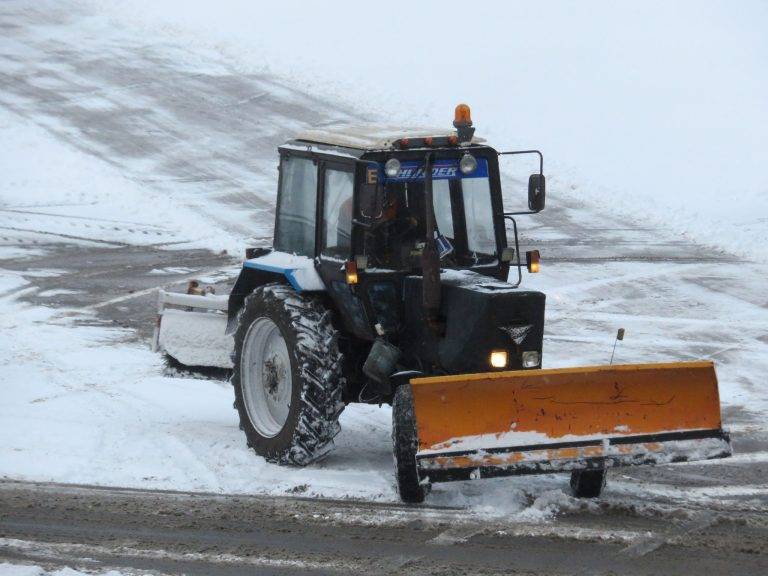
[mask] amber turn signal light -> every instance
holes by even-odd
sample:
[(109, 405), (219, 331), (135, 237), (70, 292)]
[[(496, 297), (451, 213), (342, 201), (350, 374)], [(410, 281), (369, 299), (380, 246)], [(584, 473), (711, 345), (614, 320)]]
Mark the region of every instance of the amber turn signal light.
[(526, 251), (526, 260), (527, 268), (530, 273), (538, 273), (540, 270), (540, 254), (539, 250)]
[(346, 283), (350, 285), (358, 284), (358, 270), (356, 262), (354, 261), (348, 261), (345, 263)]

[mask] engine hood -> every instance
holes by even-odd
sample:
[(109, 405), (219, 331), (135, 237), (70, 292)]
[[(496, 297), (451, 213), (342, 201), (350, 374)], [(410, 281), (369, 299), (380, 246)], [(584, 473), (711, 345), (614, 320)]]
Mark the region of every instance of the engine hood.
[(447, 270), (441, 273), (441, 300), (440, 315), (445, 324), (444, 336), (437, 336), (428, 328), (421, 303), (422, 276), (405, 277), (403, 287), (404, 309), (404, 327), (401, 345), (406, 358), (426, 372), (455, 374), (488, 371), (490, 351), (495, 350), (507, 350), (509, 357), (508, 369), (522, 369), (522, 351), (537, 351), (541, 356), (544, 322), (545, 294), (533, 291), (522, 291), (507, 283), (470, 271)]

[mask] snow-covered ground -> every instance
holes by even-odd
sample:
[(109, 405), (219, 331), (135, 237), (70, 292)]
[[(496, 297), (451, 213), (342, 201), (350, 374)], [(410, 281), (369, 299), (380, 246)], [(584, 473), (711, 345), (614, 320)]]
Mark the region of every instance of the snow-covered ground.
[[(69, 567), (49, 570), (39, 566), (28, 564), (14, 564), (6, 562), (0, 564), (0, 575), (7, 576), (110, 576), (125, 576), (129, 573), (112, 570), (108, 570), (83, 572)], [(132, 576), (137, 576), (139, 572), (131, 571)]]
[[(0, 230), (15, 232), (18, 239), (31, 241), (43, 234), (86, 245), (120, 246), (125, 245), (171, 245), (181, 248), (203, 247), (214, 250), (241, 250), (236, 238), (196, 211), (188, 198), (181, 200), (165, 193), (157, 188), (130, 180), (117, 168), (51, 136), (52, 125), (38, 126), (33, 121), (23, 120), (6, 108), (0, 108), (0, 137), (5, 149), (0, 158), (0, 171), (3, 175), (2, 200), (4, 210), (0, 212)], [(6, 245), (1, 257), (8, 258), (11, 253)]]
[[(417, 123), (447, 124), (457, 93), (475, 105), (476, 122), (500, 143), (515, 146), (538, 144), (554, 158), (547, 212), (523, 222), (526, 243), (543, 248), (543, 274), (525, 277), (526, 286), (549, 294), (544, 365), (553, 367), (607, 362), (616, 328), (625, 326), (628, 336), (616, 351), (619, 362), (709, 358), (717, 362), (726, 419), (736, 433), (765, 440), (768, 405), (768, 303), (765, 298), (766, 265), (729, 257), (735, 239), (744, 238), (738, 249), (757, 261), (763, 256), (767, 217), (765, 172), (724, 155), (727, 170), (710, 155), (691, 161), (712, 140), (700, 130), (669, 140), (669, 148), (690, 146), (685, 162), (690, 181), (669, 180), (672, 169), (656, 171), (656, 159), (637, 163), (638, 148), (616, 152), (617, 134), (599, 131), (584, 142), (579, 138), (596, 114), (594, 107), (561, 105), (576, 119), (564, 134), (548, 116), (573, 94), (548, 91), (538, 110), (525, 91), (538, 84), (537, 53), (556, 63), (568, 44), (554, 33), (566, 29), (567, 20), (551, 11), (550, 28), (529, 27), (560, 49), (540, 45), (523, 51), (530, 64), (513, 70), (521, 83), (508, 92), (437, 82), (421, 106), (407, 108), (412, 70), (405, 75), (388, 110), (385, 89), (365, 108), (340, 65), (321, 82), (307, 70), (316, 60), (298, 60), (295, 46), (283, 51), (274, 27), (302, 23), (297, 36), (318, 19), (317, 7), (288, 11), (253, 42), (247, 24), (235, 24), (233, 5), (255, 23), (255, 14), (243, 2), (225, 3), (202, 31), (200, 24), (210, 13), (197, 5), (175, 13), (173, 30), (169, 32), (164, 4), (125, 2), (122, 8), (93, 8), (89, 2), (67, 7), (7, 2), (1, 14), (14, 32), (0, 43), (0, 76), (7, 87), (0, 99), (0, 476), (19, 479), (219, 492), (362, 498), (395, 502), (387, 407), (351, 406), (344, 412), (336, 449), (323, 463), (298, 470), (267, 464), (245, 447), (226, 382), (164, 377), (161, 362), (132, 331), (96, 323), (95, 309), (74, 311), (28, 303), (32, 298), (67, 296), (39, 290), (36, 279), (61, 277), (70, 272), (57, 267), (35, 268), (35, 258), (56, 247), (168, 249), (202, 247), (239, 254), (246, 243), (271, 233), (270, 201), (274, 196), (273, 144), (303, 126), (352, 117), (341, 110), (350, 99), (358, 102), (351, 114), (386, 115)], [(479, 513), (537, 520), (576, 504), (565, 493), (568, 477), (550, 476), (437, 486), (431, 504), (462, 506)], [(691, 488), (671, 472), (614, 473), (606, 501), (666, 499), (713, 505), (727, 497), (766, 498), (767, 483), (741, 478), (726, 487), (715, 481)], [(743, 187), (738, 214), (709, 221), (707, 215), (724, 213), (710, 202), (704, 215), (689, 210), (692, 194), (711, 171), (716, 177), (707, 191), (734, 198), (724, 179)], [(766, 100), (746, 101), (762, 89), (759, 66), (753, 79), (735, 96), (754, 114), (748, 127), (740, 123), (729, 144), (744, 136), (743, 150), (756, 145)], [(500, 65), (490, 47), (501, 32), (490, 13), (482, 13), (493, 34), (476, 34), (487, 76)], [(636, 194), (659, 202), (640, 223), (612, 215), (633, 203)], [(703, 469), (768, 461), (765, 445), (756, 442), (748, 453)], [(724, 50), (732, 56), (754, 39), (758, 53), (765, 45), (753, 37), (754, 20)], [(696, 231), (719, 230), (702, 238), (720, 249), (703, 249), (678, 236), (679, 230)], [(656, 189), (637, 166), (651, 166), (665, 187)], [(589, 148), (612, 169), (602, 172), (584, 158)], [(658, 146), (644, 131), (635, 135), (632, 146)], [(609, 96), (636, 105), (626, 93), (642, 76)], [(504, 63), (517, 61), (509, 44), (500, 44)], [(158, 286), (176, 269), (151, 270)], [(658, 227), (671, 208), (680, 225)], [(582, 50), (582, 59), (610, 41), (612, 36)], [(565, 73), (569, 60), (554, 69), (572, 82), (577, 72)], [(289, 84), (297, 77), (311, 95), (303, 95)], [(729, 108), (712, 128), (742, 112)], [(460, 69), (477, 60), (464, 54), (456, 62)], [(278, 69), (283, 79), (260, 75), (265, 68)], [(338, 51), (347, 54), (349, 39), (340, 36)], [(510, 24), (525, 29), (536, 14)], [(761, 8), (746, 4), (738, 11), (762, 14)], [(385, 21), (406, 10), (394, 4)], [(389, 61), (384, 68), (394, 75), (401, 67)], [(617, 53), (605, 77), (623, 61)], [(686, 190), (679, 204), (671, 189)], [(710, 110), (697, 108), (692, 123)], [(573, 156), (566, 143), (585, 149)], [(629, 122), (643, 123), (650, 111)], [(668, 74), (675, 67), (660, 60)], [(690, 54), (677, 65), (690, 65)], [(695, 24), (705, 17), (689, 14)]]

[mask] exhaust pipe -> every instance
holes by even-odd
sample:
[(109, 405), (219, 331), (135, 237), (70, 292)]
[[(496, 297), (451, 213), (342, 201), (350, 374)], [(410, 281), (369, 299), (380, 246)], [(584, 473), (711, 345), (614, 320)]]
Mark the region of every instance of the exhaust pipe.
[(440, 278), (440, 262), (436, 239), (436, 217), (434, 212), (432, 166), (432, 154), (428, 153), (425, 158), (425, 180), (424, 184), (426, 237), (421, 259), (423, 279), (423, 304), (428, 325), (436, 335), (442, 335), (444, 328), (439, 318), (439, 312), (441, 299)]

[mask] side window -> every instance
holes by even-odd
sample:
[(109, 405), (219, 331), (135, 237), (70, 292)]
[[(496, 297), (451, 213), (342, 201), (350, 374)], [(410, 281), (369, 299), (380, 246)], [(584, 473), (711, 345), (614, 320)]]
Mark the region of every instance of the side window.
[(278, 218), (275, 243), (276, 249), (287, 252), (313, 257), (315, 249), (315, 228), (317, 193), (317, 166), (311, 159), (292, 157), (283, 157), (281, 172), (281, 188), (279, 197)]
[(348, 257), (351, 247), (351, 237), (353, 202), (354, 172), (326, 168), (324, 177), (323, 240), (322, 254)]
[(449, 180), (435, 180), (433, 183), (433, 200), (437, 227), (443, 236), (453, 239), (455, 236), (453, 221), (451, 200), (449, 184)]

